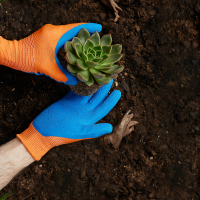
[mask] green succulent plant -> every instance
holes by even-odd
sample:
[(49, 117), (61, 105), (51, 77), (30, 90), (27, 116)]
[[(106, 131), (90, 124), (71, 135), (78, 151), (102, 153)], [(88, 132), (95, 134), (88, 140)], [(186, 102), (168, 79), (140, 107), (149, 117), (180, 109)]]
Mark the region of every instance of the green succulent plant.
[(122, 56), (121, 51), (123, 46), (119, 44), (111, 45), (112, 41), (111, 35), (104, 35), (101, 39), (98, 33), (96, 32), (90, 36), (90, 33), (84, 28), (78, 33), (78, 37), (73, 37), (72, 41), (66, 42), (64, 46), (66, 53), (66, 58), (68, 62), (67, 69), (71, 74), (75, 75), (78, 79), (84, 83), (89, 86), (93, 85), (95, 81), (101, 85), (105, 85), (109, 83), (111, 79), (110, 75), (120, 73), (124, 68), (124, 66), (118, 66), (113, 64), (120, 60)]

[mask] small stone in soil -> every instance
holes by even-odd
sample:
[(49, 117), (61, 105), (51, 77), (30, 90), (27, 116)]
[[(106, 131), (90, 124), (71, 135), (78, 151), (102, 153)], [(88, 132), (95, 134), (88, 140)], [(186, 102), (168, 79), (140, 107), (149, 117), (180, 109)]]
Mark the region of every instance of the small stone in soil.
[(128, 85), (123, 78), (122, 80), (121, 84), (122, 82), (122, 87), (124, 88), (126, 92), (130, 93), (130, 89)]
[(197, 111), (195, 112), (190, 112), (190, 116), (191, 116), (193, 120), (196, 120), (198, 116), (198, 112)]

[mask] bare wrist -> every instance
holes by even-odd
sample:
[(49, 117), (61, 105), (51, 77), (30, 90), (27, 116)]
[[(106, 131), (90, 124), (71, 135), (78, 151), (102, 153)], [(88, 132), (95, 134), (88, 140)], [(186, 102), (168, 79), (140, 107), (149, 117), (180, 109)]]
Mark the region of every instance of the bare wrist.
[(16, 138), (1, 146), (0, 147), (0, 161), (1, 165), (0, 166), (0, 190), (10, 182), (16, 174), (20, 172), (23, 169), (35, 161), (33, 158), (26, 149), (19, 139)]

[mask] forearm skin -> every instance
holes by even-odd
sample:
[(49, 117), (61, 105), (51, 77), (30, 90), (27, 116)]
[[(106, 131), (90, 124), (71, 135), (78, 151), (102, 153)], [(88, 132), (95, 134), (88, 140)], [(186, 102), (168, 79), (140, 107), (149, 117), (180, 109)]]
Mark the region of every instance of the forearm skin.
[(33, 158), (26, 149), (19, 139), (16, 138), (1, 146), (0, 147), (0, 190), (6, 186), (13, 178), (13, 177), (23, 169), (35, 161)]

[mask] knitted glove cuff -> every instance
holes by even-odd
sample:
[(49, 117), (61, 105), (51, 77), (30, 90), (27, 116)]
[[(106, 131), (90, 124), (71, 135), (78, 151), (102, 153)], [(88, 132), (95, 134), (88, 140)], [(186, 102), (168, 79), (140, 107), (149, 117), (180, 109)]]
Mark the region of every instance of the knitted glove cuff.
[(72, 139), (57, 137), (50, 136), (46, 137), (41, 135), (34, 127), (31, 122), (29, 127), (24, 131), (20, 134), (17, 134), (17, 138), (21, 141), (33, 158), (38, 161), (39, 160), (40, 160), (42, 156), (46, 154), (50, 149), (56, 146), (63, 145), (61, 144), (66, 144), (76, 142), (82, 140), (80, 139)]

